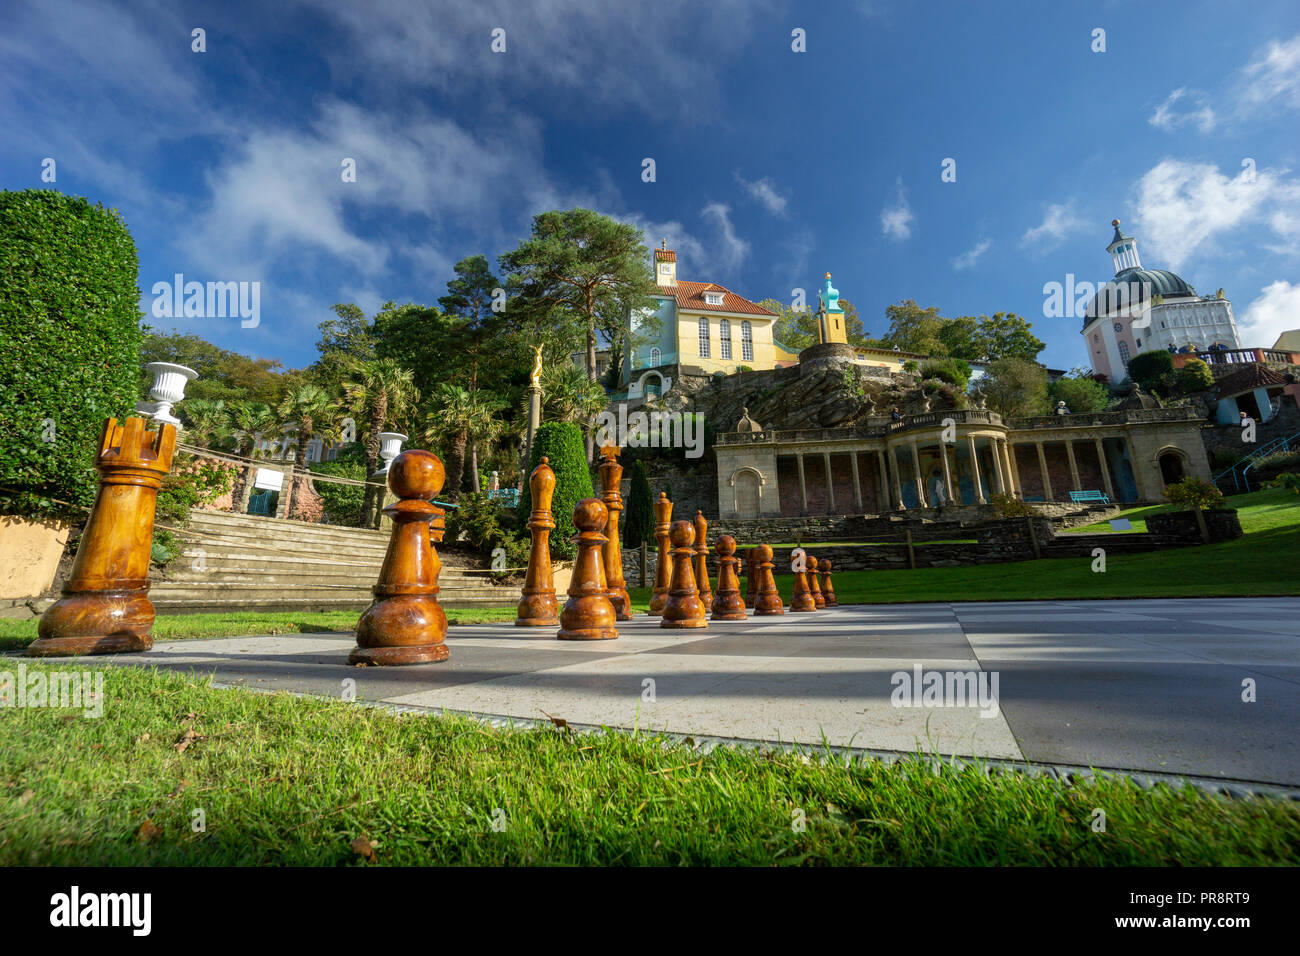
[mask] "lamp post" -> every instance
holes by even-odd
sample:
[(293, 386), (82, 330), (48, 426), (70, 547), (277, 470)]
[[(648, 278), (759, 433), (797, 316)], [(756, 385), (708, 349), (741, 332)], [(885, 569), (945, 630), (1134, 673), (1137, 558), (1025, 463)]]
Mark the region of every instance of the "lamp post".
[(154, 376), (154, 383), (150, 390), (150, 397), (154, 401), (142, 401), (137, 404), (136, 411), (146, 418), (173, 425), (179, 433), (182, 429), (182, 423), (171, 414), (172, 407), (183, 399), (185, 388), (188, 382), (198, 377), (198, 373), (187, 367), (177, 364), (162, 362), (153, 362), (145, 366)]

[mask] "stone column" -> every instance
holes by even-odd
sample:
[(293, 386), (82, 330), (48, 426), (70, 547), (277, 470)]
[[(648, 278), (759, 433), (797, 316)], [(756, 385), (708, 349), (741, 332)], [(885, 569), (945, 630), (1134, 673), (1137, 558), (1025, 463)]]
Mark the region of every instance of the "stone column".
[(1008, 440), (1004, 440), (1006, 446), (1009, 463), (1009, 473), (1011, 474), (1014, 488), (1019, 497), (1023, 499), (1023, 484), (1018, 471), (1018, 460), (1016, 452), (1015, 445)]
[(827, 514), (835, 514), (835, 504), (833, 484), (833, 478), (830, 455), (830, 452), (823, 452), (823, 457), (826, 477), (827, 499), (828, 503), (827, 508)]
[(983, 494), (979, 464), (974, 436), (968, 435), (968, 446), (972, 469), (976, 503), (979, 504), (988, 504), (987, 500)]
[(1017, 490), (1016, 486), (1015, 479), (1012, 473), (1010, 456), (1007, 443), (1003, 437), (996, 440), (996, 446), (1004, 472), (1007, 489), (1009, 493), (1015, 496)]
[(953, 487), (950, 467), (947, 452), (947, 446), (942, 439), (942, 433), (938, 440), (938, 446), (942, 463), (942, 469), (945, 491), (949, 503), (961, 503), (955, 501), (953, 493)]
[(893, 476), (893, 487), (895, 500), (898, 510), (907, 510), (902, 498), (901, 491), (901, 476), (896, 454), (892, 449), (886, 449), (890, 460), (888, 464)]
[(877, 493), (877, 503), (882, 512), (889, 510), (891, 505), (888, 473), (885, 458), (885, 453), (883, 449), (877, 451), (877, 456), (879, 476), (879, 481)]
[(1007, 488), (1003, 470), (1003, 466), (1000, 455), (1000, 451), (997, 446), (997, 439), (991, 436), (987, 439), (993, 463), (993, 476), (998, 494), (1007, 494)]
[(1116, 498), (1105, 454), (1103, 442), (1099, 436), (1094, 439), (1097, 455), (1103, 479), (1106, 495), (1114, 502)]
[(859, 453), (856, 449), (851, 452), (851, 464), (854, 487), (854, 497), (856, 513), (860, 514), (863, 513), (863, 504), (860, 481), (858, 457)]
[(1044, 498), (1046, 502), (1052, 502), (1054, 499), (1050, 477), (1045, 457), (1044, 446), (1042, 441), (1035, 441), (1036, 450), (1039, 461), (1044, 493)]
[(797, 461), (799, 479), (801, 498), (801, 516), (807, 516), (808, 512), (805, 473), (803, 455), (800, 453), (796, 455)]
[(914, 437), (909, 443), (914, 470), (914, 481), (918, 497), (919, 507), (924, 508), (928, 505), (923, 479), (921, 474), (917, 442)]
[(1077, 492), (1082, 490), (1078, 471), (1076, 458), (1074, 454), (1071, 438), (1065, 441), (1070, 470), (1071, 472), (1073, 490)]

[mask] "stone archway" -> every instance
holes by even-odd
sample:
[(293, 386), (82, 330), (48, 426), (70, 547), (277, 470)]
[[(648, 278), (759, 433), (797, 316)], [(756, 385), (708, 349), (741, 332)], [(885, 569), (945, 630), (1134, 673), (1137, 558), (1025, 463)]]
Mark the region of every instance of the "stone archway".
[(1161, 453), (1158, 457), (1158, 462), (1162, 483), (1167, 486), (1182, 480), (1185, 476), (1185, 465), (1182, 453), (1175, 450), (1168, 450)]
[(672, 379), (665, 376), (657, 369), (650, 369), (643, 373), (629, 389), (629, 398), (645, 397), (647, 395), (646, 388), (647, 379), (652, 376), (657, 377), (658, 381), (655, 394), (661, 397), (669, 391), (672, 385)]
[(734, 472), (729, 479), (729, 484), (734, 490), (734, 499), (735, 517), (739, 519), (758, 518), (761, 512), (762, 487), (765, 483), (765, 478), (757, 469), (750, 467), (743, 467)]

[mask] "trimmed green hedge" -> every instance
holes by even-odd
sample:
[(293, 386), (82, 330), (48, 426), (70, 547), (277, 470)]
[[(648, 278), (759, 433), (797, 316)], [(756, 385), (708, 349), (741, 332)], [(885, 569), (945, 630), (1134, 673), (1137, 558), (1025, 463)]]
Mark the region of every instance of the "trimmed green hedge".
[[(572, 540), (577, 533), (572, 521), (574, 507), (581, 500), (595, 496), (591, 474), (587, 463), (582, 432), (576, 424), (563, 422), (547, 422), (540, 425), (535, 433), (527, 475), (531, 475), (543, 456), (548, 457), (548, 464), (556, 476), (556, 487), (552, 503), (552, 513), (556, 526), (550, 537), (551, 552), (566, 557), (576, 556), (576, 546)], [(517, 512), (523, 525), (526, 521), (532, 509), (530, 486), (526, 476)]]
[(0, 485), (20, 489), (20, 494), (0, 490), (0, 512), (29, 515), (63, 511), (50, 500), (58, 497), (86, 507), (93, 501), (97, 480), (93, 465), (104, 418), (131, 415), (137, 400), (141, 341), (137, 252), (132, 238), (117, 212), (53, 190), (0, 191), (0, 397), (6, 425), (0, 430)]

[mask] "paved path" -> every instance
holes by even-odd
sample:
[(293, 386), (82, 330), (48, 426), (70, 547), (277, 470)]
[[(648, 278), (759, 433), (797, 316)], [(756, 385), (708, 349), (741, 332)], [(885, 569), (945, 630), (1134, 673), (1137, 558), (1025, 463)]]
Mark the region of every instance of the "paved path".
[[(816, 613), (712, 624), (704, 631), (668, 631), (646, 616), (623, 626), (617, 642), (557, 642), (551, 630), (497, 625), (452, 627), (448, 663), (399, 668), (350, 668), (344, 663), (353, 643), (349, 634), (309, 634), (159, 643), (152, 654), (116, 657), (118, 663), (192, 671), (252, 687), (339, 696), (344, 678), (355, 678), (359, 699), (538, 720), (546, 713), (578, 723), (727, 737), (979, 756), (1300, 785), (1300, 598), (977, 603), (845, 607)], [(982, 673), (997, 676), (998, 708), (978, 706), (901, 707), (891, 704), (899, 672), (911, 675), (921, 671)], [(1256, 703), (1243, 703), (1243, 680), (1254, 680)]]

